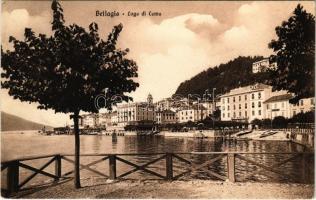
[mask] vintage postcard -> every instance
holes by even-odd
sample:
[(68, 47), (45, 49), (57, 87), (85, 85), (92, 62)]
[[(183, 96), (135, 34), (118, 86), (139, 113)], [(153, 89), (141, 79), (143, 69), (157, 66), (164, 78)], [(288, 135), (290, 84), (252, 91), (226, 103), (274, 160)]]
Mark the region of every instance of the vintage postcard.
[(1, 5), (1, 195), (5, 198), (42, 198), (143, 199), (151, 198), (168, 199), (249, 199), (260, 198), (283, 199), (312, 199), (314, 194), (315, 78), (315, 1), (83, 1), (49, 0), (43, 1), (21, 0), (3, 0)]

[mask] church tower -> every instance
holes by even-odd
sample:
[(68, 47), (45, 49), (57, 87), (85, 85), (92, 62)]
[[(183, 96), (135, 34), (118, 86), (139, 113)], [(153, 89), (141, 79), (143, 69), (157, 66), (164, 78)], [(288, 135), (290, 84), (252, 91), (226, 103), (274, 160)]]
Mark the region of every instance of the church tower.
[(147, 103), (150, 105), (154, 104), (153, 103), (153, 98), (151, 94), (149, 92), (147, 99)]

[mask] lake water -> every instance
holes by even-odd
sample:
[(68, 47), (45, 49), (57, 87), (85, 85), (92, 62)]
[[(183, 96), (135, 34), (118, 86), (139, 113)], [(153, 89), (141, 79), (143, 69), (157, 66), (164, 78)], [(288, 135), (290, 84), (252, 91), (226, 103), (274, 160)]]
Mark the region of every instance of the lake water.
[[(277, 141), (241, 141), (225, 140), (221, 138), (200, 139), (188, 138), (170, 138), (159, 136), (146, 137), (144, 136), (119, 136), (115, 138), (108, 136), (82, 135), (80, 148), (81, 154), (92, 153), (142, 153), (175, 152), (220, 152), (227, 151), (250, 152), (299, 152), (303, 151), (303, 147), (294, 143)], [(18, 133), (1, 134), (1, 160), (3, 161), (20, 158), (26, 156), (31, 156), (51, 154), (70, 154), (74, 153), (74, 136), (70, 135), (63, 135), (45, 136), (32, 132), (22, 134)], [(264, 171), (258, 175), (253, 175), (245, 180), (251, 181), (302, 182), (302, 170), (301, 172), (302, 160), (299, 158), (296, 159), (283, 165), (279, 168), (285, 173), (294, 176), (296, 179), (289, 180), (280, 175), (270, 172)], [(247, 154), (246, 157), (265, 165), (270, 166), (290, 157), (292, 155), (252, 154)], [(248, 174), (255, 170), (262, 169), (248, 162), (236, 158), (236, 176), (237, 180), (243, 179)], [(141, 156), (121, 156), (121, 157), (134, 163), (140, 165), (159, 157), (159, 155), (153, 155), (149, 156), (143, 155)], [(226, 176), (227, 170), (227, 162), (226, 157), (209, 166), (210, 170)], [(200, 164), (214, 157), (214, 155), (182, 155), (196, 164)], [(165, 159), (149, 166), (148, 169), (156, 172), (165, 175)], [(187, 175), (182, 179), (198, 178), (219, 180), (215, 177), (211, 176), (204, 172), (200, 171)], [(186, 164), (174, 158), (174, 174), (176, 175), (186, 170)], [(305, 182), (312, 183), (314, 174), (313, 158), (309, 158), (307, 174), (308, 178)], [(117, 160), (117, 174), (120, 175), (134, 168)], [(146, 178), (158, 178), (141, 171), (139, 171), (126, 177), (139, 179)], [(108, 160), (91, 167), (103, 173), (108, 174)], [(32, 161), (26, 161), (23, 163), (38, 167), (42, 165), (49, 160), (47, 159)], [(62, 174), (73, 169), (73, 165), (63, 160)], [(81, 163), (84, 164), (100, 159), (100, 157), (81, 157)], [(82, 169), (81, 176), (84, 177), (97, 176), (97, 175)], [(23, 169), (19, 172), (22, 179), (32, 172)], [(54, 165), (50, 165), (46, 170), (53, 173)], [(37, 181), (43, 180), (40, 174)]]

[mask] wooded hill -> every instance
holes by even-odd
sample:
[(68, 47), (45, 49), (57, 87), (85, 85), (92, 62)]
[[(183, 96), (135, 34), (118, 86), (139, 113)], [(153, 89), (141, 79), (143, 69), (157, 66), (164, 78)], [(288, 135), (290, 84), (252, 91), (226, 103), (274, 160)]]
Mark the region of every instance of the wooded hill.
[(224, 64), (220, 64), (219, 66), (211, 67), (188, 80), (185, 81), (180, 84), (175, 93), (177, 95), (198, 94), (203, 95), (208, 88), (210, 93), (212, 92), (212, 88), (216, 88), (215, 94), (223, 94), (228, 91), (239, 86), (245, 86), (256, 83), (265, 83), (269, 78), (268, 73), (262, 73), (252, 74), (252, 63), (263, 59), (263, 56), (247, 57), (243, 57), (241, 56)]
[(51, 129), (52, 127), (30, 121), (17, 116), (13, 115), (3, 112), (1, 112), (1, 131), (8, 131), (27, 130), (39, 130), (43, 128), (44, 126), (47, 128)]

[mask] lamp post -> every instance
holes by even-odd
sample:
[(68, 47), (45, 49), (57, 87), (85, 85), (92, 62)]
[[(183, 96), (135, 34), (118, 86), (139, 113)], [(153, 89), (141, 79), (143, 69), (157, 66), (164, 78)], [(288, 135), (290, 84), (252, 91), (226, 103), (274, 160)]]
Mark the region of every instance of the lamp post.
[(216, 107), (214, 103), (214, 92), (216, 89), (217, 88), (213, 88), (212, 93), (213, 100), (212, 101), (213, 109), (212, 107), (213, 113), (212, 111), (213, 117), (213, 130), (214, 128), (214, 122), (215, 118), (214, 115), (215, 109), (214, 108)]
[(187, 108), (189, 111), (190, 105), (190, 98), (191, 94), (188, 94), (187, 102), (188, 106)]

